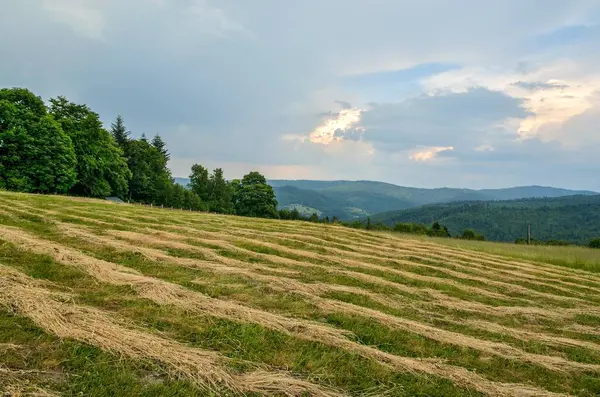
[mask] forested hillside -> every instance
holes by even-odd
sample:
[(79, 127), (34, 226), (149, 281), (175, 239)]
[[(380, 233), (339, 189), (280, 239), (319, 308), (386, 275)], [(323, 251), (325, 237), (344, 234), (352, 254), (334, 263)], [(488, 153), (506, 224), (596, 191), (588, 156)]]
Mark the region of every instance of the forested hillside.
[(447, 203), (423, 206), (418, 208), (389, 212), (370, 216), (371, 222), (382, 222), (391, 226), (399, 222), (411, 222), (429, 224), (435, 221), (447, 226), (452, 235), (456, 235), (469, 228), (485, 235), (486, 239), (490, 240), (511, 242), (527, 236), (527, 225), (530, 221), (533, 238), (539, 240), (562, 240), (579, 244), (587, 244), (592, 239), (600, 236), (600, 195), (589, 196), (579, 195), (556, 198), (526, 199), (503, 201), (479, 201)]
[(297, 204), (317, 209), (325, 215), (337, 217), (341, 219), (350, 219), (364, 217), (372, 214), (418, 207), (423, 205), (450, 202), (482, 200), (503, 200), (539, 197), (556, 197), (579, 194), (583, 195), (596, 194), (589, 191), (576, 191), (549, 187), (531, 186), (500, 189), (473, 190), (469, 189), (442, 188), (430, 189), (404, 187), (386, 183), (369, 181), (350, 181), (270, 180), (269, 182), (274, 188), (280, 207), (284, 207)]

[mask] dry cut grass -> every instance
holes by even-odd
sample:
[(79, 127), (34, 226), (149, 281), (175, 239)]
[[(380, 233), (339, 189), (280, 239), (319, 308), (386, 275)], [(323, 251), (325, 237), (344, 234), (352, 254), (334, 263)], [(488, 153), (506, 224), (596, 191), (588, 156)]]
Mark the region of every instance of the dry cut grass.
[[(49, 334), (91, 345), (134, 361), (152, 361), (168, 368), (169, 376), (216, 393), (278, 395), (339, 395), (398, 394), (522, 396), (594, 395), (600, 392), (600, 274), (511, 255), (473, 250), (387, 234), (370, 233), (333, 226), (209, 215), (111, 204), (95, 201), (0, 193), (0, 255), (0, 303), (5, 311), (28, 318)], [(136, 306), (151, 302), (155, 311), (171, 307), (174, 318), (140, 320)], [(31, 392), (52, 393), (25, 383), (0, 361), (0, 379), (12, 379), (7, 391), (28, 387)], [(91, 280), (94, 292), (82, 290), (61, 275), (65, 268)], [(0, 339), (0, 352), (22, 348), (18, 344)], [(111, 288), (130, 288), (130, 295), (110, 298)], [(50, 261), (43, 266), (26, 262), (29, 256)], [(276, 342), (283, 337), (298, 350), (287, 350)], [(198, 341), (198, 332), (208, 338)]]

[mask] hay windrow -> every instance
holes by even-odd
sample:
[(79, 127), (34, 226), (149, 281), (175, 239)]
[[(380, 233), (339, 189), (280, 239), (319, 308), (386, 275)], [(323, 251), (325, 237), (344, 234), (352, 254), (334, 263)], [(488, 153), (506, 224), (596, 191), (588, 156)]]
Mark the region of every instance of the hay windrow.
[(171, 340), (165, 339), (119, 323), (105, 312), (97, 309), (65, 302), (58, 299), (56, 294), (39, 286), (37, 282), (22, 274), (0, 265), (0, 304), (17, 313), (28, 317), (38, 326), (62, 338), (68, 338), (91, 344), (107, 351), (120, 354), (136, 359), (150, 359), (165, 364), (180, 378), (191, 381), (204, 389), (218, 391), (224, 387), (237, 392), (278, 393), (289, 396), (295, 396), (305, 391), (315, 396), (340, 396), (340, 394), (303, 380), (293, 378), (284, 373), (266, 372), (261, 370), (241, 375), (228, 372), (222, 365), (227, 359), (217, 353), (189, 347)]
[[(254, 269), (243, 267), (242, 268), (218, 265), (209, 268), (216, 272), (227, 274), (243, 275), (251, 279), (263, 282), (275, 290), (290, 293), (303, 294), (308, 300), (312, 301), (318, 306), (325, 301), (319, 299), (319, 295), (330, 292), (343, 292), (366, 296), (374, 301), (391, 308), (402, 309), (408, 307), (429, 314), (435, 314), (432, 310), (424, 310), (415, 303), (408, 301), (401, 303), (396, 299), (391, 299), (385, 295), (373, 293), (363, 289), (341, 285), (317, 283), (303, 283), (293, 279), (273, 276), (256, 273), (255, 270), (262, 270), (262, 268)], [(519, 338), (544, 342), (550, 344), (562, 346), (576, 346), (596, 350), (600, 349), (600, 346), (593, 343), (539, 333), (522, 331), (505, 327), (490, 322), (470, 320), (466, 323), (471, 326), (493, 332), (504, 333)], [(181, 265), (188, 266), (196, 261), (179, 258), (171, 257), (158, 250), (146, 248), (142, 248), (138, 245), (123, 243), (107, 238), (97, 236), (92, 234), (84, 228), (61, 225), (61, 229), (71, 234), (90, 240), (96, 240), (104, 245), (117, 247), (126, 250), (131, 250), (145, 253), (149, 257), (155, 260), (159, 259)], [(515, 313), (531, 313), (532, 308), (523, 308), (523, 311), (511, 310)], [(484, 311), (491, 311), (491, 307), (482, 305)], [(464, 308), (464, 302), (460, 302), (456, 307)], [(555, 312), (549, 312), (543, 314), (550, 315)], [(432, 334), (425, 331), (424, 336)], [(201, 267), (207, 267), (204, 263)], [(441, 298), (439, 302), (445, 302)], [(533, 314), (541, 314), (537, 312)]]
[[(579, 370), (587, 370), (600, 371), (600, 365), (585, 364), (569, 361), (557, 356), (549, 356), (530, 354), (516, 348), (500, 343), (483, 340), (453, 332), (447, 331), (421, 323), (385, 314), (378, 311), (343, 302), (320, 298), (317, 295), (318, 286), (294, 284), (285, 280), (273, 281), (277, 278), (268, 278), (272, 285), (290, 292), (301, 293), (310, 301), (322, 310), (327, 311), (345, 313), (351, 313), (370, 318), (387, 326), (412, 332), (443, 343), (447, 343), (478, 350), (482, 352), (510, 359), (528, 361), (545, 367), (554, 371)], [(177, 306), (192, 310), (194, 306), (190, 305), (191, 297), (189, 292), (173, 290), (172, 285), (165, 285), (159, 286), (146, 283), (137, 288), (142, 296), (149, 296), (158, 293), (162, 298), (153, 298), (159, 303), (163, 304), (176, 303)], [(221, 303), (212, 307), (209, 311), (214, 313), (225, 309)], [(281, 323), (274, 325), (275, 321), (271, 320), (270, 324), (280, 330), (285, 329), (289, 332)], [(216, 302), (205, 302), (204, 308)], [(148, 241), (155, 242), (154, 238), (150, 237)], [(236, 318), (240, 320), (248, 320), (243, 318)], [(133, 235), (127, 231), (128, 235)]]
[(315, 339), (327, 335), (334, 337), (344, 337), (351, 334), (346, 331), (303, 320), (285, 317), (234, 303), (213, 298), (184, 288), (178, 285), (143, 275), (136, 271), (123, 266), (91, 257), (61, 245), (38, 239), (17, 229), (0, 227), (3, 239), (18, 245), (23, 249), (34, 252), (48, 255), (60, 263), (76, 267), (103, 282), (119, 285), (130, 285), (137, 291), (140, 296), (162, 305), (174, 305), (181, 308), (208, 315), (240, 321), (252, 322), (274, 330), (304, 338)]
[[(70, 205), (65, 198), (51, 198), (38, 207), (26, 194), (14, 201), (8, 194), (0, 199), (0, 215), (12, 225), (21, 223), (32, 230), (59, 229), (47, 238), (12, 227), (0, 226), (0, 239), (10, 242), (25, 251), (48, 255), (59, 263), (77, 268), (104, 283), (131, 286), (138, 298), (148, 299), (162, 306), (173, 305), (192, 315), (203, 315), (254, 324), (301, 339), (317, 342), (365, 357), (397, 370), (449, 379), (458, 386), (497, 396), (561, 395), (544, 390), (543, 375), (524, 378), (508, 372), (500, 374), (485, 365), (485, 358), (499, 357), (522, 366), (528, 371), (538, 367), (543, 374), (554, 373), (578, 385), (580, 374), (600, 373), (600, 365), (590, 364), (599, 345), (594, 341), (598, 331), (594, 324), (600, 312), (595, 296), (600, 290), (600, 276), (586, 272), (445, 246), (395, 235), (374, 233), (334, 226), (252, 219), (145, 208), (140, 206), (105, 204), (101, 201), (87, 200)], [(459, 353), (462, 347), (480, 353), (483, 361), (473, 365), (482, 375), (468, 369), (471, 364), (449, 365), (435, 357), (419, 359), (399, 356), (359, 343), (347, 331), (317, 322), (274, 314), (273, 297), (249, 302), (248, 289), (225, 300), (216, 299), (167, 281), (171, 277), (164, 272), (169, 265), (200, 269), (197, 275), (212, 274), (203, 283), (247, 279), (241, 286), (265, 287), (288, 299), (290, 294), (302, 301), (301, 311), (312, 310), (310, 318), (321, 318), (325, 314), (345, 314), (381, 324), (378, 329), (395, 329), (421, 336), (428, 353), (446, 357), (441, 344), (457, 346), (448, 348)], [(284, 389), (286, 395), (321, 392), (322, 388), (310, 382), (266, 369), (244, 374), (225, 373), (247, 386), (233, 391), (272, 394)], [(145, 273), (97, 258), (125, 251), (136, 253), (148, 261), (134, 259), (131, 265)], [(52, 294), (48, 299), (64, 306), (73, 306), (69, 296)], [(135, 328), (110, 316), (112, 324), (127, 329)], [(83, 307), (84, 316), (93, 319), (96, 309)], [(217, 355), (216, 368), (223, 371), (225, 359)], [(375, 336), (375, 343), (386, 343), (388, 335)], [(571, 385), (564, 387), (555, 384), (552, 389), (576, 391)], [(160, 263), (160, 270), (155, 272), (147, 267), (152, 262)], [(181, 377), (182, 372), (171, 364), (160, 361)], [(342, 325), (365, 333), (359, 324), (346, 325)], [(152, 357), (139, 355), (134, 358), (159, 361)], [(502, 383), (496, 379), (519, 380), (514, 383)], [(409, 319), (402, 316), (402, 310), (410, 311)], [(15, 347), (0, 345), (0, 352)], [(533, 342), (522, 346), (517, 339)], [(181, 270), (179, 274), (190, 275), (194, 272)], [(222, 387), (218, 380), (211, 388)], [(46, 284), (33, 286), (45, 290)], [(267, 311), (253, 308), (254, 303)], [(491, 341), (504, 339), (508, 344)], [(53, 308), (53, 316), (62, 314)], [(62, 321), (72, 321), (64, 314)], [(123, 263), (130, 263), (125, 254)], [(112, 253), (105, 255), (104, 247)]]

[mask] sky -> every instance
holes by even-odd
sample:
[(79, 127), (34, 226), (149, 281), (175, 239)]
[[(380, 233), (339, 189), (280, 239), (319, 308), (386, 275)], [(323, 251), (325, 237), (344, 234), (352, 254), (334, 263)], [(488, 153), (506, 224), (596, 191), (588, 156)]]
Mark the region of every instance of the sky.
[(26, 87), (46, 100), (60, 94), (75, 102), (84, 103), (99, 113), (107, 129), (119, 113), (134, 136), (161, 134), (171, 150), (170, 167), (174, 176), (186, 177), (193, 163), (222, 168), (229, 179), (257, 169), (271, 179), (319, 179), (378, 180), (406, 186), (496, 188), (531, 184), (600, 191), (600, 2), (596, 0), (505, 0), (501, 2), (474, 0), (251, 0), (3, 0), (0, 21), (0, 87)]

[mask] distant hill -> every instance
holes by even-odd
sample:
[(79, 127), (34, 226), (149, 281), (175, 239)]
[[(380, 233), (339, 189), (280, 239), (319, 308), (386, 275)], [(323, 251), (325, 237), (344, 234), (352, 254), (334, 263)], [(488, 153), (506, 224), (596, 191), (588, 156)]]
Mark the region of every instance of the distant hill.
[(497, 189), (474, 190), (470, 189), (443, 188), (429, 189), (406, 187), (399, 186), (387, 183), (370, 181), (324, 181), (302, 180), (269, 180), (274, 189), (281, 207), (297, 204), (319, 209), (324, 215), (335, 216), (341, 219), (352, 219), (376, 213), (413, 208), (429, 204), (464, 201), (502, 200), (541, 197), (559, 197), (571, 195), (594, 195), (598, 193), (587, 191), (578, 191), (548, 187), (532, 186)]
[(587, 244), (591, 239), (600, 237), (600, 195), (577, 195), (553, 198), (522, 199), (505, 201), (481, 201), (457, 202), (429, 205), (415, 208), (378, 214), (370, 216), (372, 222), (382, 222), (391, 226), (399, 222), (409, 222), (429, 224), (435, 221), (447, 226), (452, 235), (456, 235), (469, 227), (482, 234), (489, 240), (514, 242), (517, 238), (525, 238), (527, 233), (527, 223), (531, 221), (532, 235), (537, 240), (563, 240), (579, 244)]
[[(340, 219), (355, 219), (378, 213), (413, 208), (423, 205), (450, 202), (486, 200), (503, 200), (542, 197), (559, 197), (571, 195), (595, 195), (597, 192), (570, 190), (550, 187), (534, 186), (517, 187), (501, 189), (487, 189), (481, 190), (450, 188), (442, 188), (430, 189), (407, 187), (381, 182), (369, 181), (330, 181), (308, 180), (270, 180), (281, 208), (294, 208), (317, 209), (323, 216), (336, 217)], [(176, 182), (184, 185), (190, 182), (188, 178), (175, 178)]]

